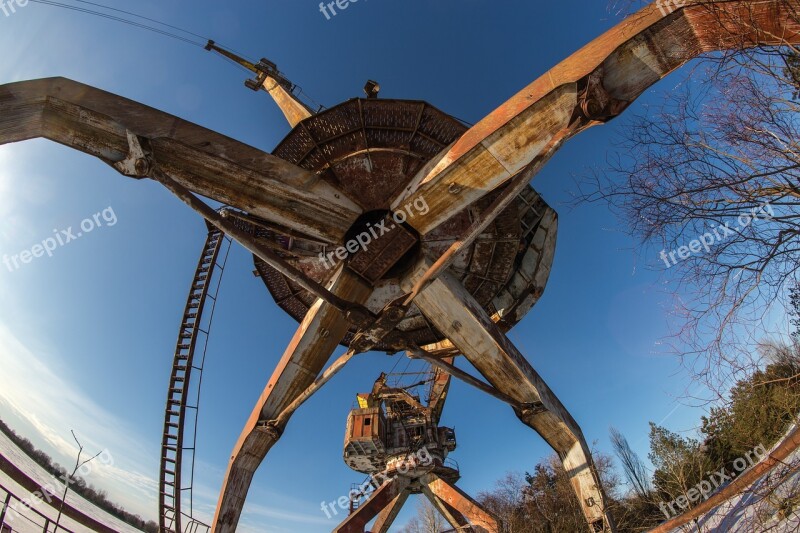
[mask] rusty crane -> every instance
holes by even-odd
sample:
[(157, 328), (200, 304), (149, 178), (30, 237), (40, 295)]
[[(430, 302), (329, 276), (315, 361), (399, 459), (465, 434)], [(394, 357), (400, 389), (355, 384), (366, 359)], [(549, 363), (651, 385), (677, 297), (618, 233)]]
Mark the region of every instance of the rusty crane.
[[(614, 531), (603, 491), (581, 428), (532, 365), (506, 336), (540, 298), (550, 271), (557, 228), (556, 214), (528, 184), (556, 151), (573, 135), (618, 116), (647, 88), (694, 57), (715, 50), (800, 43), (799, 0), (669, 0), (647, 6), (560, 63), (470, 128), (425, 102), (377, 99), (377, 83), (368, 85), (368, 98), (351, 100), (317, 113), (298, 100), (290, 84), (268, 60), (253, 64), (228, 54), (257, 75), (247, 86), (270, 93), (293, 129), (271, 154), (133, 101), (61, 77), (0, 85), (0, 144), (44, 137), (102, 159), (126, 177), (156, 180), (205, 218), (210, 228), (181, 326), (168, 395), (161, 461), (160, 507), (162, 531), (183, 531), (197, 525), (181, 508), (182, 431), (189, 408), (187, 396), (204, 305), (212, 291), (211, 280), (227, 235), (254, 254), (256, 270), (278, 305), (301, 323), (236, 442), (226, 471), (212, 527), (218, 533), (235, 531), (254, 472), (280, 437), (293, 412), (355, 355), (366, 351), (405, 352), (508, 403), (522, 422), (538, 432), (561, 457), (591, 531)], [(366, 504), (356, 524), (341, 531), (360, 531), (381, 510)], [(452, 363), (452, 357), (464, 356), (484, 378), (469, 375)], [(366, 247), (348, 246), (366, 231), (375, 236)], [(325, 370), (325, 364), (340, 343), (348, 351)], [(228, 206), (217, 212), (197, 197), (207, 197)], [(412, 218), (398, 215), (408, 205), (424, 206)], [(384, 519), (376, 530), (386, 532)]]
[[(448, 461), (448, 454), (456, 449), (455, 429), (439, 425), (450, 384), (451, 376), (444, 368), (436, 368), (432, 374), (426, 404), (421, 403), (420, 396), (410, 391), (426, 381), (406, 387), (387, 385), (387, 374), (381, 374), (370, 393), (358, 395), (358, 406), (349, 413), (346, 429), (344, 448), (344, 461), (351, 469), (369, 475), (367, 481), (350, 492), (350, 514), (333, 533), (362, 531), (372, 519), (376, 518), (372, 531), (387, 531), (411, 494), (423, 494), (456, 531), (472, 528), (488, 531), (499, 531), (498, 520), (456, 486), (460, 473), (457, 463)], [(453, 364), (453, 356), (442, 359), (445, 364)]]

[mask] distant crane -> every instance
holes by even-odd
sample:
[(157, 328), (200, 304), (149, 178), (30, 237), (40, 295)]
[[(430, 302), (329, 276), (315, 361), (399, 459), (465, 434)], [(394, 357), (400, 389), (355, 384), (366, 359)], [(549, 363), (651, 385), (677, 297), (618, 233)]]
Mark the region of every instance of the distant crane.
[[(498, 520), (454, 485), (461, 476), (457, 464), (447, 460), (447, 455), (457, 447), (454, 429), (440, 426), (439, 422), (449, 389), (451, 376), (446, 371), (437, 368), (432, 375), (428, 397), (425, 404), (420, 403), (420, 397), (408, 391), (411, 387), (391, 387), (387, 385), (387, 374), (381, 374), (370, 393), (358, 395), (359, 407), (352, 410), (348, 417), (344, 448), (344, 461), (350, 468), (369, 475), (368, 482), (351, 491), (350, 515), (334, 532), (339, 533), (362, 532), (368, 523), (376, 519), (371, 529), (375, 533), (387, 533), (410, 494), (424, 494), (455, 530), (462, 531), (472, 526), (487, 531), (499, 531)], [(454, 358), (448, 357), (445, 363), (452, 364)]]

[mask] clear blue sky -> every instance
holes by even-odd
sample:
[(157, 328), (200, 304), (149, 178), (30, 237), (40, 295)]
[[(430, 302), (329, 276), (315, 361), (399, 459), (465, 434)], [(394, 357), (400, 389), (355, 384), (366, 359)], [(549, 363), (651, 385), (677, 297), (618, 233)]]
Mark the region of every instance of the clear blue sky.
[[(178, 323), (205, 231), (204, 222), (153, 182), (125, 179), (98, 161), (45, 140), (0, 147), (0, 253), (16, 253), (110, 206), (119, 220), (13, 272), (0, 267), (0, 415), (64, 464), (72, 459), (71, 428), (93, 449), (109, 448), (116, 465), (88, 479), (133, 511), (155, 520), (159, 445), (167, 383)], [(330, 106), (359, 94), (366, 79), (379, 80), (383, 97), (425, 100), (472, 123), (616, 21), (603, 0), (550, 2), (469, 0), (362, 0), (329, 21), (318, 11), (318, 0), (235, 1), (179, 0), (104, 1), (203, 34), (253, 57), (268, 57), (317, 101)], [(574, 175), (602, 165), (626, 119), (622, 119), (573, 139), (536, 179), (534, 185), (560, 213), (559, 241), (553, 273), (542, 301), (510, 335), (581, 423), (588, 442), (609, 453), (608, 428), (614, 424), (644, 456), (648, 420), (661, 421), (676, 431), (692, 430), (700, 414), (675, 402), (686, 386), (675, 359), (659, 354), (669, 302), (660, 276), (658, 256), (638, 257), (603, 205), (568, 209)], [(288, 131), (288, 125), (266, 95), (243, 87), (244, 74), (197, 47), (98, 18), (31, 3), (9, 18), (0, 14), (0, 83), (61, 75), (137, 100), (270, 151)], [(209, 353), (199, 434), (199, 505), (210, 514), (234, 441), (297, 325), (275, 306), (260, 280), (253, 277), (250, 255), (235, 246), (224, 283)], [(336, 524), (320, 511), (320, 502), (336, 499), (364, 477), (349, 470), (341, 459), (345, 419), (356, 392), (368, 390), (378, 373), (395, 365), (386, 355), (374, 354), (358, 358), (294, 417), (286, 433), (255, 477), (241, 531), (330, 531)], [(551, 452), (537, 434), (520, 424), (509, 407), (456, 382), (443, 421), (457, 428), (463, 490), (473, 493), (490, 488), (506, 471), (530, 469)], [(680, 81), (680, 74), (656, 86), (631, 111)], [(401, 526), (413, 511), (411, 504), (396, 525)]]

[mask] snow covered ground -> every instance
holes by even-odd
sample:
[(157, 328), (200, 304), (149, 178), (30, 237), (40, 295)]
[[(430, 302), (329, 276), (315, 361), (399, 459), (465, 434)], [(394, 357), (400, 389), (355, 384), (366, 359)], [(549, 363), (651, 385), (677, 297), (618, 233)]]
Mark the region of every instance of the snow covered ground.
[(782, 465), (777, 466), (770, 472), (760, 478), (745, 492), (719, 506), (698, 520), (697, 524), (690, 524), (674, 530), (672, 533), (753, 533), (772, 532), (777, 533), (800, 532), (800, 449), (793, 452)]
[[(42, 486), (51, 485), (56, 488), (59, 495), (63, 493), (63, 483), (59, 482), (31, 459), (0, 431), (0, 455), (5, 457), (31, 478)], [(66, 500), (73, 508), (121, 533), (135, 533), (140, 531), (123, 522), (102, 510), (75, 493), (70, 491)], [(16, 507), (12, 502), (11, 509), (15, 509), (15, 513), (9, 510), (6, 515), (6, 524), (11, 526), (14, 532), (27, 533), (41, 533), (43, 529), (44, 519), (17, 502)], [(0, 470), (0, 486), (5, 487), (17, 496), (24, 499), (32, 495)], [(91, 531), (87, 528), (66, 517), (62, 517), (60, 525), (77, 533)], [(57, 510), (45, 502), (40, 502), (34, 509), (54, 521), (57, 515)], [(0, 488), (0, 507), (5, 499), (7, 493)], [(12, 521), (9, 515), (15, 516)]]

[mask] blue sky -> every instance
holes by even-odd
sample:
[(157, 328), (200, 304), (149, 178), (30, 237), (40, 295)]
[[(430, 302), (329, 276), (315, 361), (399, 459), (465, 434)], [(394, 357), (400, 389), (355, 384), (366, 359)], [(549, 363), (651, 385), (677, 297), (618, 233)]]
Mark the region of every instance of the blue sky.
[[(88, 480), (143, 517), (156, 519), (156, 481), (164, 400), (178, 323), (205, 231), (204, 222), (153, 182), (125, 179), (98, 161), (50, 142), (39, 140), (0, 148), (0, 253), (16, 253), (110, 206), (119, 220), (13, 272), (0, 271), (0, 416), (65, 464), (75, 451), (69, 432), (72, 428), (91, 449), (108, 449), (116, 460), (113, 468), (100, 469)], [(329, 106), (358, 95), (367, 78), (380, 81), (384, 97), (426, 100), (449, 113), (473, 123), (566, 56), (618, 21), (601, 1), (530, 2), (519, 0), (363, 0), (327, 21), (315, 0), (233, 1), (142, 0), (135, 4), (104, 0), (109, 4), (184, 27), (255, 57), (267, 57), (317, 101)], [(603, 205), (568, 208), (575, 175), (603, 164), (627, 119), (623, 118), (571, 140), (533, 183), (560, 215), (559, 240), (553, 273), (542, 301), (510, 335), (582, 425), (587, 440), (609, 453), (608, 426), (617, 426), (644, 456), (648, 421), (663, 422), (675, 431), (692, 431), (701, 413), (676, 402), (687, 386), (675, 359), (664, 354), (658, 343), (666, 334), (669, 305), (657, 255), (639, 256)], [(0, 14), (0, 83), (61, 75), (137, 100), (270, 151), (288, 131), (287, 123), (266, 95), (243, 87), (244, 74), (197, 47), (101, 19), (32, 3), (6, 18)], [(274, 305), (260, 280), (253, 277), (250, 255), (234, 245), (217, 310), (204, 383), (198, 450), (198, 508), (209, 519), (233, 443), (297, 325)], [(345, 418), (357, 392), (368, 390), (380, 371), (390, 369), (396, 361), (382, 354), (360, 356), (299, 412), (254, 479), (241, 531), (329, 531), (337, 524), (320, 511), (320, 502), (337, 499), (364, 477), (349, 470), (341, 459)], [(491, 488), (506, 471), (530, 469), (551, 452), (536, 434), (519, 423), (507, 406), (456, 382), (442, 421), (457, 428), (462, 488), (472, 493)], [(679, 74), (652, 88), (629, 113), (681, 81)], [(396, 524), (401, 527), (414, 511), (411, 504)]]

